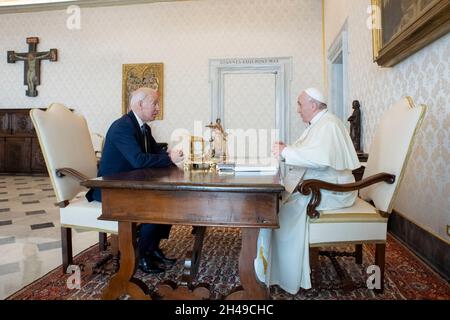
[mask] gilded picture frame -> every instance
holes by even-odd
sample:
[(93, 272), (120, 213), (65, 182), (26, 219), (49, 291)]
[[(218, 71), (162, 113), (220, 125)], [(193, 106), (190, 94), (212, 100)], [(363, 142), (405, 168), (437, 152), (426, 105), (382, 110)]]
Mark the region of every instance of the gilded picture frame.
[(133, 91), (141, 87), (146, 87), (158, 90), (159, 94), (159, 99), (160, 111), (155, 119), (156, 120), (163, 120), (164, 100), (164, 82), (163, 63), (142, 63), (140, 64), (124, 64), (122, 67), (122, 114), (129, 112), (129, 108), (130, 96)]
[(373, 54), (374, 62), (383, 67), (391, 67), (402, 61), (411, 55), (450, 31), (450, 0), (371, 0), (372, 6), (372, 24)]

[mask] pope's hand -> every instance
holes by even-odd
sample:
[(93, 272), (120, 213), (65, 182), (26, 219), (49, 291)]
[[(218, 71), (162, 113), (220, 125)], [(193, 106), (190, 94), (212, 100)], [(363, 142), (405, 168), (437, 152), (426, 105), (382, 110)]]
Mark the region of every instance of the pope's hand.
[(174, 149), (169, 151), (169, 156), (172, 162), (176, 164), (177, 163), (182, 162), (184, 159), (184, 155), (182, 150), (176, 150)]
[(281, 155), (283, 151), (286, 147), (286, 145), (284, 142), (278, 141), (280, 142), (275, 142), (272, 147), (272, 153), (274, 157), (278, 160), (281, 158)]

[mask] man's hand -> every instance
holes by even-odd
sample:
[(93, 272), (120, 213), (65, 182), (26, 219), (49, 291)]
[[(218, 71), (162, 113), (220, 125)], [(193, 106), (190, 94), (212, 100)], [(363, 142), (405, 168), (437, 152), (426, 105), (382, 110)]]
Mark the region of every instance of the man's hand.
[(172, 162), (176, 164), (183, 161), (184, 159), (184, 155), (182, 150), (174, 149), (173, 149), (169, 151), (169, 156)]
[(286, 144), (284, 142), (278, 141), (280, 142), (275, 142), (272, 147), (272, 153), (274, 157), (278, 160), (280, 160), (282, 152), (286, 148)]

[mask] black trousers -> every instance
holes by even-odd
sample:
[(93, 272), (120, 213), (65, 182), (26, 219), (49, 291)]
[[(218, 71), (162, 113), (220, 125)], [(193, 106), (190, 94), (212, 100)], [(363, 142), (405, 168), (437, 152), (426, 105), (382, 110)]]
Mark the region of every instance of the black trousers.
[(169, 236), (171, 225), (153, 224), (139, 224), (138, 243), (138, 248), (139, 254), (142, 258), (146, 253), (155, 250), (159, 248), (159, 244), (161, 239), (167, 239)]

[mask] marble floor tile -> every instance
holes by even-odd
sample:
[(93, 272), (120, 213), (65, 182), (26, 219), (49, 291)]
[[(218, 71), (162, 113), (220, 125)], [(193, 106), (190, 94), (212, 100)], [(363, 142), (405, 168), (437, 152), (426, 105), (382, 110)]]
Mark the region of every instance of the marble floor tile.
[[(61, 232), (59, 218), (59, 208), (55, 206), (56, 200), (48, 177), (14, 176), (0, 176), (0, 300), (5, 298), (46, 274), (61, 265), (62, 258), (61, 253)], [(98, 242), (98, 233), (91, 231), (80, 232), (76, 231), (72, 233), (74, 256)]]

